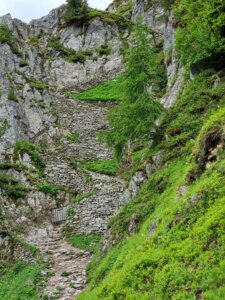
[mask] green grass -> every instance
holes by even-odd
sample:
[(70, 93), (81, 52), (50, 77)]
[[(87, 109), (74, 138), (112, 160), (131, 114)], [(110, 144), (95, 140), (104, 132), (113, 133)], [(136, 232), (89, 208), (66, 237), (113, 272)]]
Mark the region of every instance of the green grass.
[(87, 193), (86, 193), (82, 195), (75, 197), (77, 198), (73, 198), (69, 201), (72, 203), (78, 203), (85, 199), (86, 199), (96, 194), (96, 192), (89, 192)]
[(1, 276), (0, 285), (0, 300), (27, 300), (34, 299), (32, 300), (38, 299), (38, 294), (36, 286), (41, 283), (41, 279), (40, 275), (42, 266), (37, 264), (29, 264), (22, 262), (18, 262), (11, 268), (4, 269), (0, 272), (4, 274)]
[(65, 137), (67, 140), (75, 142), (76, 141), (79, 139), (79, 134), (75, 133), (71, 133), (73, 134), (67, 135)]
[(98, 173), (109, 175), (115, 175), (117, 172), (118, 167), (118, 163), (114, 160), (106, 160), (102, 161), (90, 161), (82, 163), (82, 166), (86, 168), (87, 170), (92, 171)]
[(105, 82), (99, 85), (94, 88), (81, 93), (69, 93), (68, 95), (75, 99), (86, 101), (119, 101), (123, 100), (124, 97), (123, 92), (123, 87), (122, 76), (120, 76)]
[(0, 170), (6, 170), (13, 169), (19, 172), (24, 171), (29, 169), (28, 167), (20, 163), (13, 163), (10, 161), (4, 160), (6, 161), (2, 161), (0, 164)]
[[(150, 176), (137, 196), (124, 206), (108, 225), (111, 233), (111, 246), (106, 254), (98, 252), (88, 267), (89, 285), (88, 289), (78, 296), (78, 300), (117, 299), (202, 299), (213, 300), (224, 299), (225, 265), (224, 261), (225, 249), (224, 237), (225, 219), (225, 189), (224, 185), (225, 173), (225, 152), (224, 148), (225, 124), (224, 112), (225, 106), (224, 77), (216, 88), (213, 84), (214, 75), (210, 73), (199, 74), (195, 80), (187, 83), (176, 104), (164, 116), (154, 143), (149, 151), (144, 150), (145, 159), (151, 159), (160, 149), (163, 154), (163, 165)], [(216, 158), (210, 161), (210, 165), (203, 167), (203, 163), (207, 164), (213, 147), (218, 147), (216, 143), (223, 144), (216, 153)], [(133, 163), (141, 162), (142, 149), (133, 154)], [(191, 181), (187, 178), (189, 174), (194, 172), (200, 165), (202, 170), (193, 176)], [(183, 196), (180, 191), (183, 186), (187, 186), (187, 193)], [(129, 230), (131, 224), (136, 224), (131, 235)], [(211, 144), (207, 141), (212, 141), (216, 133), (217, 140)]]
[(70, 244), (71, 244), (75, 247), (86, 250), (92, 253), (95, 253), (97, 250), (98, 249), (101, 237), (98, 235), (71, 235), (67, 237), (67, 238)]

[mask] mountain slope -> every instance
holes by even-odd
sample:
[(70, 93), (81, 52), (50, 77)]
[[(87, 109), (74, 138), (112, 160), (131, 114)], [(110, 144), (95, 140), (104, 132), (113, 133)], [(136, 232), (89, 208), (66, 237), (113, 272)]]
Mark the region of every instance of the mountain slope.
[[(1, 273), (0, 296), (8, 297), (11, 274), (16, 274), (12, 281), (13, 286), (21, 283), (23, 295), (16, 287), (12, 299), (33, 299), (58, 297), (71, 299), (86, 287), (86, 273), (84, 269), (93, 252), (94, 256), (87, 267), (87, 289), (75, 299), (224, 299), (224, 217), (225, 113), (224, 4), (222, 0), (214, 2), (198, 0), (194, 3), (190, 0), (119, 1), (115, 0), (106, 12), (91, 10), (85, 23), (66, 23), (64, 17), (66, 5), (54, 10), (47, 16), (26, 24), (7, 15), (0, 18), (0, 101), (0, 160), (0, 235)], [(149, 84), (149, 93), (153, 90), (165, 108), (157, 121), (155, 130), (149, 129), (149, 138), (130, 141), (121, 162), (116, 162), (110, 149), (98, 139), (100, 131), (108, 129), (107, 115), (109, 110), (123, 100), (123, 77), (121, 73), (124, 67), (123, 55), (129, 47), (129, 39), (132, 24), (141, 16), (150, 29), (157, 68), (156, 75)], [(72, 248), (64, 239), (83, 251), (74, 248), (76, 254), (73, 258)], [(51, 236), (57, 229), (57, 239), (53, 241)], [(49, 254), (45, 241), (52, 243)], [(57, 225), (59, 221), (62, 226), (59, 234)], [(66, 281), (60, 288), (59, 280)]]

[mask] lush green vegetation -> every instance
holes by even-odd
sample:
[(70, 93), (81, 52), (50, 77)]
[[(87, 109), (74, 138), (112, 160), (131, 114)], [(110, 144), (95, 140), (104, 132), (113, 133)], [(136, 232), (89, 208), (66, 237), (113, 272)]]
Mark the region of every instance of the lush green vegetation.
[(118, 13), (114, 13), (107, 11), (102, 11), (94, 9), (89, 8), (86, 0), (67, 0), (68, 5), (67, 6), (64, 13), (64, 20), (68, 23), (84, 24), (88, 24), (93, 18), (99, 17), (103, 22), (111, 25), (116, 24), (118, 25), (121, 30), (125, 29), (129, 27), (129, 21), (121, 15), (126, 12), (130, 10), (131, 10), (131, 3), (125, 6), (121, 7), (121, 10), (118, 10)]
[(42, 183), (41, 183), (37, 185), (37, 189), (42, 192), (46, 194), (52, 195), (53, 196), (57, 196), (60, 190), (60, 188), (50, 183), (46, 182)]
[(65, 12), (64, 19), (69, 23), (74, 22), (81, 23), (87, 20), (89, 15), (88, 14), (89, 10), (88, 5), (86, 0), (67, 0), (68, 6), (66, 9), (66, 14)]
[(17, 158), (19, 156), (17, 155), (22, 155), (26, 153), (26, 154), (30, 155), (36, 167), (40, 169), (44, 169), (45, 168), (45, 164), (39, 153), (39, 147), (25, 140), (19, 140), (21, 141), (17, 141), (14, 148), (14, 153)]
[(10, 30), (8, 26), (3, 24), (0, 24), (0, 43), (8, 43), (12, 48), (16, 48), (15, 47), (17, 40), (15, 36), (13, 34), (12, 30)]
[(38, 299), (38, 292), (36, 286), (43, 284), (40, 276), (41, 272), (41, 265), (35, 264), (29, 264), (22, 262), (17, 262), (13, 267), (9, 268), (4, 266), (0, 267), (0, 278), (1, 276), (0, 285), (0, 298), (3, 300), (23, 300)]
[(153, 93), (150, 97), (149, 88), (150, 79), (154, 77), (156, 66), (156, 62), (154, 53), (154, 49), (149, 46), (152, 41), (150, 40), (148, 27), (142, 24), (142, 20), (138, 20), (135, 26), (131, 39), (131, 44), (126, 57), (126, 67), (123, 75), (125, 96), (122, 102), (112, 110), (109, 115), (110, 130), (106, 133), (105, 138), (108, 145), (114, 149), (116, 158), (120, 158), (126, 145), (131, 142), (134, 143), (138, 140), (144, 139), (149, 135), (150, 129), (154, 127), (156, 119), (158, 118), (161, 110), (161, 104), (154, 98)]
[(86, 250), (92, 253), (95, 253), (99, 247), (99, 245), (101, 237), (97, 235), (70, 235), (68, 236), (67, 237), (68, 241), (75, 247)]
[(82, 166), (91, 171), (103, 174), (110, 175), (115, 175), (117, 171), (118, 167), (118, 162), (117, 162), (114, 160), (104, 160), (102, 161), (89, 161), (82, 163)]
[(20, 198), (25, 196), (27, 192), (27, 189), (16, 179), (15, 178), (3, 173), (0, 173), (0, 187), (3, 193), (3, 195), (6, 195), (13, 198)]
[(197, 62), (205, 58), (215, 54), (224, 52), (225, 46), (225, 4), (223, 0), (218, 0), (214, 1), (208, 0), (203, 1), (201, 0), (194, 1), (188, 0), (178, 0), (175, 2), (177, 22), (180, 24), (176, 34), (176, 43), (177, 49), (182, 61), (189, 64), (195, 62)]
[(100, 84), (94, 88), (85, 91), (80, 93), (69, 93), (69, 97), (70, 96), (76, 100), (76, 99), (86, 101), (119, 101), (123, 99), (124, 97), (122, 76), (120, 76)]
[[(224, 150), (225, 122), (225, 77), (221, 74), (220, 84), (214, 85), (217, 75), (211, 70), (200, 74), (192, 82), (185, 78), (186, 85), (173, 108), (163, 113), (161, 124), (156, 133), (157, 138), (151, 148), (140, 150), (150, 162), (152, 157), (161, 150), (162, 156), (161, 167), (155, 169), (143, 187), (139, 195), (129, 202), (109, 224), (110, 230), (114, 244), (105, 255), (99, 251), (88, 267), (89, 281), (89, 288), (77, 299), (199, 299), (224, 299), (224, 267), (223, 258), (225, 254), (223, 229), (225, 225), (224, 210), (225, 199), (224, 194), (225, 154)], [(136, 162), (143, 164), (142, 157), (136, 154)], [(131, 232), (130, 226), (135, 220), (135, 226)]]

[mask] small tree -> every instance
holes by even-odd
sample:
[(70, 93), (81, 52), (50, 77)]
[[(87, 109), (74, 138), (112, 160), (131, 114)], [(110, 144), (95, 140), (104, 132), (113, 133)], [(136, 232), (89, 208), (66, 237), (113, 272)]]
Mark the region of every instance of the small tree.
[(88, 13), (89, 11), (87, 0), (67, 0), (68, 6), (66, 13), (64, 17), (67, 22), (69, 22), (76, 21), (81, 22), (87, 19), (88, 19), (89, 15)]
[(151, 128), (155, 126), (155, 122), (161, 111), (161, 106), (159, 102), (153, 99), (149, 92), (151, 79), (152, 79), (156, 69), (155, 57), (151, 42), (149, 28), (142, 24), (141, 20), (139, 19), (135, 26), (131, 39), (131, 44), (126, 59), (126, 66), (124, 74), (124, 101), (112, 110), (109, 115), (110, 131), (106, 134), (106, 138), (108, 145), (114, 148), (117, 158), (121, 157), (124, 148), (127, 143), (146, 138), (149, 134)]

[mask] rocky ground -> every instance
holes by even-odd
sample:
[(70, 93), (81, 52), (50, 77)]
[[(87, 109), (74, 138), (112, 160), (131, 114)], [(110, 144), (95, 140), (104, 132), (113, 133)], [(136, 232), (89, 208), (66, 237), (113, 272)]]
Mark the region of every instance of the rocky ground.
[[(71, 300), (83, 290), (86, 284), (86, 274), (85, 269), (87, 265), (91, 258), (91, 254), (87, 251), (78, 249), (72, 246), (61, 236), (60, 231), (60, 227), (53, 227), (48, 233), (43, 235), (37, 234), (32, 237), (27, 239), (27, 241), (36, 246), (40, 251), (43, 257), (45, 262), (49, 263), (48, 274), (52, 275), (47, 282), (46, 287), (43, 292), (44, 295), (50, 299), (54, 297), (54, 299), (65, 300)], [(47, 272), (43, 271), (43, 275), (46, 276)], [(44, 233), (44, 229), (42, 232)]]

